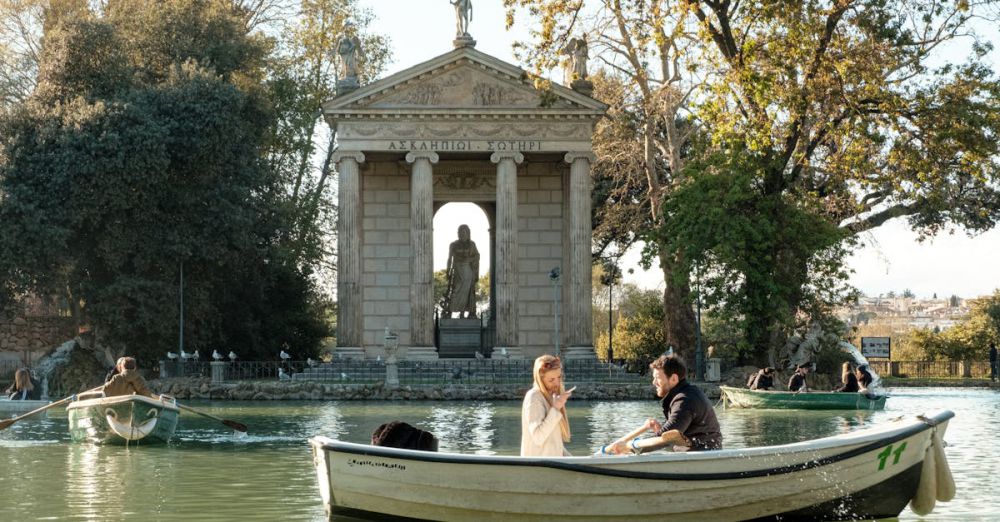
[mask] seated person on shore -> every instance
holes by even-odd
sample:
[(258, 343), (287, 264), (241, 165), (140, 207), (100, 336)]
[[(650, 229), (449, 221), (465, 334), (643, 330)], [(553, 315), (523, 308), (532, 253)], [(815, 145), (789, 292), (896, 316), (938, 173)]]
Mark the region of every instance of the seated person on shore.
[(869, 393), (869, 388), (873, 380), (872, 376), (868, 369), (868, 365), (859, 365), (855, 371), (858, 384), (860, 388), (858, 391), (865, 393)]
[(809, 392), (806, 382), (806, 376), (811, 369), (811, 363), (804, 363), (799, 365), (788, 382), (788, 391), (795, 392)]
[(381, 425), (372, 433), (371, 445), (435, 452), (438, 450), (438, 441), (432, 433), (416, 428), (404, 422), (398, 421), (393, 421)]
[(654, 419), (648, 419), (646, 423), (633, 433), (639, 433), (651, 429), (656, 436), (642, 439), (619, 440), (601, 449), (606, 453), (621, 454), (628, 452), (642, 453), (672, 446), (674, 451), (698, 451), (722, 449), (722, 437), (720, 427), (712, 405), (701, 390), (686, 380), (686, 366), (682, 360), (673, 356), (662, 356), (649, 365), (653, 375), (653, 383), (658, 397), (662, 398), (661, 403), (666, 420), (661, 424)]
[(5, 392), (10, 400), (40, 400), (40, 389), (32, 381), (29, 370), (25, 368), (20, 368), (15, 373), (15, 381), (7, 388)]
[(834, 391), (839, 392), (858, 392), (859, 388), (858, 381), (854, 373), (852, 366), (850, 362), (844, 362), (842, 369), (842, 385)]
[(120, 359), (121, 369), (120, 373), (112, 377), (102, 388), (106, 397), (135, 394), (158, 398), (157, 396), (150, 391), (144, 379), (139, 372), (137, 368), (137, 363), (135, 359), (131, 357), (124, 357)]
[(766, 367), (753, 374), (747, 382), (747, 387), (751, 390), (768, 390), (772, 389), (774, 385), (773, 382), (775, 369), (772, 367)]

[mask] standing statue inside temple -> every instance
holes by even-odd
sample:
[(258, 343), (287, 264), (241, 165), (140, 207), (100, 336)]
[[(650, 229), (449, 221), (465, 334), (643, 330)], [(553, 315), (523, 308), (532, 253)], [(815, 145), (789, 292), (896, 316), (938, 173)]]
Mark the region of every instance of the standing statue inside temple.
[(455, 7), (456, 15), (457, 37), (468, 36), (469, 23), (472, 18), (472, 5), (471, 0), (451, 0), (450, 3)]
[(470, 228), (464, 224), (459, 226), (458, 233), (459, 239), (450, 243), (446, 272), (448, 285), (447, 300), (444, 307), (444, 317), (450, 318), (453, 312), (459, 313), (459, 318), (476, 318), (476, 287), (478, 280), (480, 255), (475, 244), (470, 238)]

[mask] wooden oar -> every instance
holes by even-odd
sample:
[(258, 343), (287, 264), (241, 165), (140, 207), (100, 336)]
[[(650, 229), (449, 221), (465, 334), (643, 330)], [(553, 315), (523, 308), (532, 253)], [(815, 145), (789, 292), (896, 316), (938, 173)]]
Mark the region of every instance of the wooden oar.
[(72, 401), (76, 399), (78, 395), (94, 391), (102, 388), (104, 386), (100, 386), (90, 390), (69, 396), (63, 399), (46, 405), (19, 416), (10, 419), (0, 420), (0, 431), (6, 429), (18, 421), (19, 421), (45, 411), (52, 408)]
[(181, 409), (193, 413), (218, 421), (227, 426), (237, 431), (246, 433), (248, 429), (246, 425), (238, 422), (222, 418), (200, 411), (188, 406), (183, 405), (179, 403), (175, 403), (176, 406)]

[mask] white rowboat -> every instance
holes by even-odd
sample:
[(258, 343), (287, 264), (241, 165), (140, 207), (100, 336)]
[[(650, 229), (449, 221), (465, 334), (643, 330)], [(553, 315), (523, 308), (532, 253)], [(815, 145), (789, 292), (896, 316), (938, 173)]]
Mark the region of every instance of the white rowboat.
[(874, 428), (826, 438), (778, 446), (685, 453), (660, 452), (636, 456), (536, 458), (433, 453), (349, 443), (320, 436), (310, 439), (321, 497), (329, 515), (380, 516), (449, 521), (488, 520), (610, 520), (633, 521), (646, 516), (673, 520), (846, 519), (896, 517), (909, 503), (917, 514), (931, 511), (936, 500), (949, 501), (955, 493), (941, 441), (952, 413), (945, 410), (932, 416), (893, 421)]

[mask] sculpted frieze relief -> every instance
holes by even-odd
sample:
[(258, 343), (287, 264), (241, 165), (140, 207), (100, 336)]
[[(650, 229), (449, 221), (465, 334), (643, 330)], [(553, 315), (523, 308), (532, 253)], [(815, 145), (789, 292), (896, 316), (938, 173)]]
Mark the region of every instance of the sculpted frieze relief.
[(435, 190), (440, 189), (445, 189), (458, 192), (469, 191), (495, 190), (496, 186), (495, 176), (490, 176), (478, 175), (471, 172), (455, 172), (444, 174), (435, 174), (433, 183)]
[(430, 139), (489, 139), (588, 140), (591, 135), (590, 123), (503, 123), (479, 122), (472, 123), (347, 123), (340, 126), (341, 137), (347, 139), (389, 139), (400, 138), (425, 140)]
[(469, 66), (460, 66), (448, 71), (416, 80), (410, 84), (376, 97), (363, 105), (372, 108), (402, 108), (442, 106), (449, 107), (538, 107), (540, 103), (539, 94), (532, 87), (516, 83), (487, 73)]

